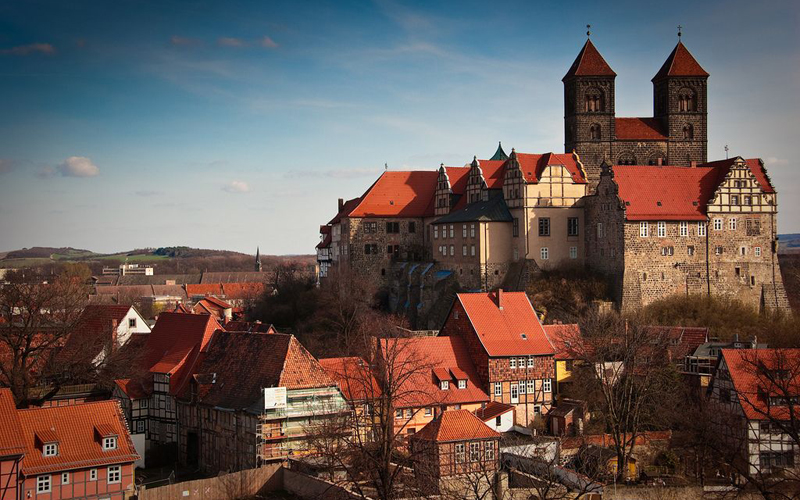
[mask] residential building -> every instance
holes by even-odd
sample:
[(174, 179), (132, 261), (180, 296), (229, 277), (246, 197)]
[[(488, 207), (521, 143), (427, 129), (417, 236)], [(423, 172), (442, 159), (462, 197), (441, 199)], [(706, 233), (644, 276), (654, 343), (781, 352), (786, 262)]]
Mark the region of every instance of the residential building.
[(738, 334), (735, 334), (732, 340), (728, 342), (719, 341), (718, 339), (711, 339), (699, 345), (693, 350), (686, 354), (683, 360), (682, 371), (688, 380), (691, 386), (700, 390), (705, 393), (715, 369), (720, 353), (724, 349), (765, 349), (769, 346), (765, 344), (759, 344), (756, 337), (748, 341), (740, 341)]
[(716, 370), (708, 387), (708, 396), (714, 406), (719, 432), (735, 450), (739, 451), (749, 474), (766, 476), (786, 468), (794, 469), (800, 462), (800, 448), (793, 436), (797, 437), (797, 420), (800, 409), (800, 349), (722, 349)]
[(196, 302), (192, 309), (193, 314), (208, 314), (212, 316), (221, 324), (223, 324), (233, 319), (233, 306), (226, 302), (211, 295), (202, 297)]
[(496, 401), (516, 406), (514, 420), (515, 430), (528, 433), (534, 423), (544, 423), (543, 419), (553, 403), (554, 357), (555, 351), (525, 292), (506, 292), (499, 288), (496, 292), (458, 294), (440, 332), (439, 336), (456, 337), (463, 339), (481, 380), (492, 401)]
[(546, 334), (554, 348), (555, 372), (555, 385), (554, 390), (557, 397), (561, 397), (565, 392), (568, 393), (572, 383), (572, 376), (576, 361), (580, 362), (578, 354), (572, 350), (577, 347), (575, 344), (580, 335), (580, 330), (578, 324), (555, 324), (551, 325), (543, 325)]
[(110, 267), (103, 267), (102, 272), (103, 275), (115, 275), (119, 276), (134, 275), (153, 276), (154, 270), (152, 266), (146, 265), (123, 263), (118, 268)]
[[(492, 486), (495, 473), (500, 469), (500, 454), (499, 450), (500, 434), (486, 426), (479, 418), (469, 411), (461, 409), (443, 412), (410, 438), (410, 451), (415, 458), (414, 465), (414, 473), (420, 483), (428, 485), (430, 494), (453, 491), (463, 492), (468, 487), (468, 491), (486, 491)], [(479, 488), (475, 481), (484, 482)], [(462, 481), (470, 481), (468, 486)]]
[(16, 409), (9, 389), (0, 389), (0, 419), (3, 423), (0, 433), (0, 475), (4, 476), (0, 488), (0, 499), (35, 498), (39, 499), (104, 498), (121, 500), (134, 495), (134, 462), (139, 458), (128, 433), (121, 408), (116, 401), (104, 401), (59, 407)]
[(256, 467), (262, 463), (305, 453), (309, 447), (305, 439), (317, 421), (349, 410), (335, 383), (318, 362), (292, 335), (276, 333), (257, 333), (218, 331), (214, 335), (178, 396), (179, 446), (181, 463), (196, 466), (208, 473), (243, 470)]
[(514, 422), (514, 406), (496, 401), (491, 401), (473, 413), (486, 425), (497, 432), (503, 433), (513, 430)]
[(380, 420), (375, 413), (375, 409), (380, 402), (382, 394), (381, 385), (375, 376), (373, 367), (360, 357), (320, 358), (319, 363), (331, 379), (333, 379), (350, 407), (353, 432), (366, 442), (372, 440), (374, 435), (374, 426), (380, 425)]

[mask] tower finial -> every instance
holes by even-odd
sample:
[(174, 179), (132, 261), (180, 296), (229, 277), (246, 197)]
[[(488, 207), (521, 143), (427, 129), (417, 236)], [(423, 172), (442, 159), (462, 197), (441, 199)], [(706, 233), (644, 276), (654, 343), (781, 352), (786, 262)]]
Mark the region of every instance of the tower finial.
[(678, 30), (678, 35), (679, 41), (681, 40), (682, 32), (682, 26), (680, 25), (677, 26)]
[(388, 171), (388, 163), (385, 163), (385, 171)]
[(586, 34), (588, 39), (591, 35), (591, 24), (587, 24), (586, 26), (587, 30)]

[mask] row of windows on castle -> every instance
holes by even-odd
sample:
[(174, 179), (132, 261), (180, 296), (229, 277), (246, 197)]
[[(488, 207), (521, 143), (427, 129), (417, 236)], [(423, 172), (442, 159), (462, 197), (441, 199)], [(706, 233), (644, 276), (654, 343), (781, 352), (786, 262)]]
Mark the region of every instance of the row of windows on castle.
[[(455, 227), (453, 223), (448, 225), (443, 225), (440, 232), (438, 225), (433, 225), (433, 239), (439, 239), (441, 233), (441, 239), (455, 238)], [(551, 236), (551, 217), (538, 217), (538, 235), (541, 237), (547, 237)], [(566, 228), (568, 237), (575, 237), (579, 236), (579, 217), (569, 217), (567, 220), (567, 226)], [(469, 233), (469, 238), (475, 238), (476, 234), (476, 225), (472, 222), (468, 227), (466, 223), (461, 225), (462, 238), (467, 238)], [(519, 218), (514, 217), (512, 221), (512, 237), (519, 237)]]
[[(748, 236), (756, 236), (761, 234), (761, 221), (757, 218), (746, 218), (745, 223), (746, 231)], [(650, 230), (653, 223), (645, 221), (639, 222), (639, 237), (648, 237), (654, 232)], [(660, 238), (667, 237), (667, 224), (664, 220), (655, 223), (656, 228), (655, 235)], [(690, 236), (690, 224), (686, 221), (680, 221), (678, 225), (678, 234), (681, 238)], [(706, 236), (707, 232), (707, 223), (704, 221), (698, 221), (696, 227), (696, 235), (700, 237)], [(725, 226), (723, 218), (713, 218), (713, 231), (723, 231)], [(728, 230), (732, 231), (736, 231), (739, 226), (738, 218), (734, 217), (728, 218)], [(598, 238), (602, 238), (605, 234), (603, 227), (603, 223), (597, 223), (597, 234)]]

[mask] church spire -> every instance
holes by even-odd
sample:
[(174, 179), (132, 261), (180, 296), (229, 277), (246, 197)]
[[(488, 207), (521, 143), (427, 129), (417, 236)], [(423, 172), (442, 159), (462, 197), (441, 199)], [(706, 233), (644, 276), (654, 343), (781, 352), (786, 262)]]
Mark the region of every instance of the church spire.
[(258, 246), (255, 261), (255, 272), (261, 272), (262, 270), (262, 265), (260, 259), (260, 250)]
[(679, 38), (679, 41), (662, 66), (658, 73), (653, 77), (653, 81), (668, 77), (708, 77), (709, 75), (700, 65), (685, 46)]
[(562, 80), (563, 81), (576, 76), (616, 76), (616, 74), (611, 68), (593, 44), (589, 38), (587, 40), (567, 73)]

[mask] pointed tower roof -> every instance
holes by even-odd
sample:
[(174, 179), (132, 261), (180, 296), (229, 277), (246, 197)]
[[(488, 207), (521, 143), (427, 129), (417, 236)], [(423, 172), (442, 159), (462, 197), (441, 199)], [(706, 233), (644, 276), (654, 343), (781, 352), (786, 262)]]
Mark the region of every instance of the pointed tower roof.
[(591, 41), (588, 39), (562, 81), (575, 76), (616, 76), (616, 74), (610, 67)]
[(507, 159), (508, 159), (508, 155), (506, 154), (502, 148), (501, 142), (498, 142), (498, 147), (496, 151), (492, 157), (491, 156), (490, 160), (495, 161), (503, 161)]
[(661, 68), (652, 80), (654, 81), (662, 78), (676, 76), (687, 76), (708, 77), (709, 75), (700, 65), (685, 46), (679, 41)]

